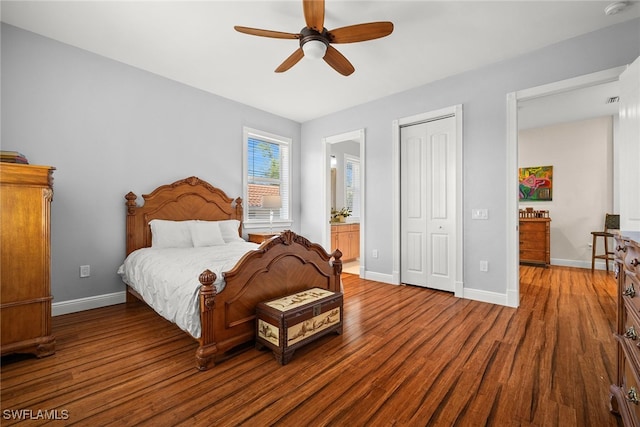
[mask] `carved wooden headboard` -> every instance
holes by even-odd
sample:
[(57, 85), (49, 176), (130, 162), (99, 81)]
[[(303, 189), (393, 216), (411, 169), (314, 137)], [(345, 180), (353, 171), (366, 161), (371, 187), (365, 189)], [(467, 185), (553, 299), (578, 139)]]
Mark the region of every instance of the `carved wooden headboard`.
[(151, 233), (149, 222), (154, 219), (175, 220), (205, 220), (210, 221), (232, 219), (240, 220), (239, 235), (242, 235), (242, 223), (243, 211), (241, 198), (233, 199), (227, 196), (225, 192), (196, 177), (192, 176), (157, 188), (150, 194), (143, 195), (144, 203), (141, 207), (136, 204), (137, 196), (131, 191), (125, 196), (127, 209), (126, 232), (126, 251), (127, 255), (137, 249), (151, 246)]

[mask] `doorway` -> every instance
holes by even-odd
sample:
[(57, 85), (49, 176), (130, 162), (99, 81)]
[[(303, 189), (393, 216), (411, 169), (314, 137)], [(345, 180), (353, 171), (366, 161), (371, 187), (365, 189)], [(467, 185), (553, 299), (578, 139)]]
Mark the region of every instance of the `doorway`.
[[(365, 277), (366, 270), (364, 253), (365, 243), (365, 134), (364, 129), (354, 131), (323, 138), (325, 157), (324, 161), (326, 178), (324, 204), (324, 209), (326, 213), (323, 231), (325, 249), (331, 252), (337, 248), (343, 252), (343, 271)], [(351, 213), (343, 222), (336, 221), (338, 215), (334, 212), (345, 209)]]
[(519, 249), (518, 212), (519, 208), (518, 183), (518, 104), (529, 100), (607, 83), (618, 80), (619, 76), (626, 67), (619, 67), (607, 70), (557, 82), (507, 94), (507, 186), (508, 190), (507, 199), (507, 231), (506, 235), (507, 241), (507, 305), (513, 307), (519, 306)]
[[(393, 279), (396, 284), (418, 280), (411, 277), (407, 270), (424, 270), (419, 274), (426, 278), (426, 286), (454, 292), (455, 296), (464, 297), (463, 277), (462, 200), (462, 104), (393, 121), (393, 177), (395, 181), (393, 187)], [(414, 206), (414, 213), (428, 206), (428, 216), (433, 216), (417, 228), (427, 232), (421, 236), (412, 232), (405, 213), (413, 208), (407, 204), (415, 201), (414, 196), (405, 194), (417, 189), (404, 188), (402, 175), (407, 172), (420, 174), (428, 169), (433, 174), (430, 179), (417, 177), (411, 181), (421, 184), (431, 182), (431, 189), (420, 208)], [(414, 140), (414, 148), (425, 140), (424, 146), (431, 154), (424, 156), (426, 168), (420, 167), (420, 172), (411, 172), (411, 168), (404, 168), (402, 151), (410, 148), (403, 146), (403, 128), (417, 130), (419, 135), (421, 129), (427, 132)], [(448, 140), (446, 144), (442, 138), (442, 124), (451, 129), (448, 133)], [(407, 152), (403, 157), (416, 160), (414, 155)], [(430, 139), (429, 135), (435, 137), (430, 144), (424, 138)], [(436, 197), (438, 202), (434, 202), (426, 199)], [(440, 217), (447, 219), (442, 223)]]

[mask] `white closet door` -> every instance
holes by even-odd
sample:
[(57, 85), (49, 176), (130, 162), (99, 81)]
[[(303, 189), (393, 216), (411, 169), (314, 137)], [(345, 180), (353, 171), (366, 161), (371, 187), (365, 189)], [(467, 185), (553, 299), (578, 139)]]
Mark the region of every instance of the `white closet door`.
[(456, 126), (455, 116), (405, 127), (401, 129), (401, 272), (401, 282), (410, 284), (454, 292), (455, 258), (453, 241), (455, 237), (455, 138)]

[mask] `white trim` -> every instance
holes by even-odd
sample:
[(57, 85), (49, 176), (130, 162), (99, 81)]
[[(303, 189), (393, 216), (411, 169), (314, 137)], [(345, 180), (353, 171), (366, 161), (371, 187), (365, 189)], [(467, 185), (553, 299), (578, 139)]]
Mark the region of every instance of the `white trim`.
[[(591, 260), (571, 260), (563, 259), (551, 258), (551, 266), (558, 266), (578, 268), (585, 269), (591, 269)], [(594, 268), (597, 270), (606, 270), (606, 268), (604, 260), (596, 260)], [(614, 261), (609, 261), (609, 271), (613, 271)]]
[(392, 275), (376, 272), (369, 271), (365, 271), (362, 277), (368, 280), (389, 284), (394, 285), (400, 284), (396, 281), (394, 281), (394, 277)]
[(336, 143), (347, 141), (359, 141), (360, 155), (360, 215), (359, 219), (360, 229), (360, 277), (365, 278), (366, 268), (365, 238), (366, 222), (366, 206), (365, 202), (366, 184), (365, 137), (365, 129), (361, 129), (327, 137), (322, 139), (324, 158), (323, 157), (322, 177), (324, 197), (322, 197), (322, 212), (326, 213), (324, 225), (322, 232), (322, 241), (327, 251), (331, 251), (331, 226), (329, 221), (330, 217), (331, 195), (329, 189), (331, 188), (330, 175), (330, 145)]
[(400, 163), (400, 120), (392, 120), (392, 191), (391, 195), (392, 207), (392, 276), (394, 284), (400, 284), (400, 219)]
[[(343, 183), (344, 186), (343, 191), (344, 200), (343, 201), (342, 206), (347, 206), (346, 196), (347, 194), (347, 188), (346, 175), (347, 163), (351, 162), (358, 165), (358, 176), (359, 178), (361, 162), (360, 158), (346, 153), (344, 153), (344, 160), (343, 164), (344, 170), (343, 174), (344, 178)], [(350, 218), (353, 222), (359, 222), (361, 216), (356, 216), (352, 214)], [(361, 193), (362, 191), (361, 187), (357, 190)], [(359, 206), (361, 212), (363, 211), (363, 207)], [(361, 181), (357, 184), (361, 185), (363, 180), (358, 180)]]
[(245, 203), (243, 207), (243, 228), (248, 229), (265, 228), (269, 229), (270, 225), (269, 220), (257, 219), (249, 219), (248, 174), (248, 139), (250, 135), (258, 139), (266, 140), (277, 144), (287, 146), (288, 152), (288, 163), (287, 167), (288, 171), (286, 186), (288, 192), (287, 197), (288, 208), (287, 215), (287, 219), (280, 219), (273, 221), (273, 225), (280, 228), (285, 228), (289, 227), (293, 224), (292, 213), (292, 192), (291, 179), (293, 163), (292, 161), (293, 147), (293, 142), (292, 138), (282, 136), (251, 128), (247, 126), (243, 126), (243, 141), (242, 164), (242, 196)]
[[(506, 155), (508, 159), (515, 159), (516, 165), (515, 173), (511, 167), (507, 166), (507, 172), (505, 179), (507, 199), (506, 231), (505, 235), (506, 253), (506, 278), (507, 306), (512, 307), (518, 307), (520, 299), (519, 294), (519, 215), (518, 193), (517, 144), (518, 125), (517, 118), (517, 102), (515, 93), (507, 94), (507, 109), (506, 113), (507, 121), (507, 136)], [(507, 165), (512, 164), (507, 160)], [(516, 141), (514, 144), (509, 141)], [(510, 248), (515, 248), (515, 250), (510, 250)]]
[(596, 85), (618, 80), (620, 74), (625, 70), (627, 66), (622, 66), (610, 69), (531, 88), (525, 89), (515, 92), (508, 93), (506, 98), (507, 112), (507, 123), (506, 160), (507, 164), (506, 189), (507, 198), (506, 227), (506, 263), (508, 306), (519, 307), (519, 258), (518, 227), (519, 223), (518, 212), (518, 185), (517, 181), (518, 167), (518, 124), (517, 109), (518, 101), (522, 101)]
[(456, 236), (455, 243), (456, 262), (454, 282), (454, 296), (464, 299), (465, 293), (463, 276), (464, 266), (463, 256), (464, 252), (463, 227), (463, 108), (462, 104), (452, 106), (395, 120), (392, 121), (392, 200), (393, 207), (392, 216), (392, 250), (393, 258), (391, 279), (393, 284), (400, 284), (400, 127), (427, 121), (435, 120), (449, 116), (455, 116), (456, 120), (456, 220), (455, 232)]
[(55, 316), (77, 312), (114, 305), (121, 304), (126, 302), (126, 291), (123, 291), (114, 293), (101, 295), (53, 303), (52, 306), (52, 315)]
[(499, 305), (508, 306), (509, 294), (503, 294), (482, 290), (466, 288), (464, 291), (464, 298), (482, 302), (495, 304)]
[(463, 131), (463, 107), (461, 103), (454, 107), (456, 120), (456, 215), (456, 272), (454, 294), (457, 297), (464, 297), (464, 249), (463, 230), (464, 212), (463, 208), (464, 202), (464, 188), (463, 184), (464, 180), (463, 147), (463, 140), (464, 136)]

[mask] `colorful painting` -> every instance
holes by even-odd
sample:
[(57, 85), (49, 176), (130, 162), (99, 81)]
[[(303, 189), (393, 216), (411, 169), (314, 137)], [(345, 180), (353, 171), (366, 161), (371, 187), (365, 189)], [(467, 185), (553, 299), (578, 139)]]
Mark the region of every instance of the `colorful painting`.
[(553, 166), (539, 166), (535, 167), (519, 168), (519, 199), (522, 201), (552, 201)]

